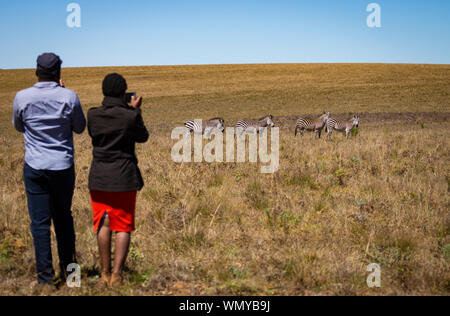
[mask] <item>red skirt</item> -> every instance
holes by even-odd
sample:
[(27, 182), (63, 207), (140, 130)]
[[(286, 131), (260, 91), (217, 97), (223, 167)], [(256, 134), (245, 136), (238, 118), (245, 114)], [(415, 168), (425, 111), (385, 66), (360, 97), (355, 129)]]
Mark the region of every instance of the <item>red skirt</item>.
[(90, 191), (93, 214), (94, 231), (97, 232), (104, 216), (107, 214), (109, 218), (111, 231), (118, 232), (131, 232), (135, 230), (135, 211), (137, 191), (129, 192), (112, 192)]

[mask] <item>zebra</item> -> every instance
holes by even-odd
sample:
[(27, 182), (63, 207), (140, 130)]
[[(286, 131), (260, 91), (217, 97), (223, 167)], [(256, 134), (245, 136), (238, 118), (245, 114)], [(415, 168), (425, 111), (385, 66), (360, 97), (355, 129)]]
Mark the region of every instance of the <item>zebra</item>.
[(209, 136), (214, 129), (217, 129), (223, 133), (225, 129), (225, 123), (224, 119), (220, 118), (214, 118), (207, 121), (203, 121), (201, 126), (199, 123), (199, 121), (195, 120), (188, 121), (184, 123), (185, 127), (188, 129), (189, 133), (191, 133), (204, 134)]
[(255, 133), (259, 133), (261, 128), (265, 128), (269, 127), (271, 128), (275, 127), (275, 125), (273, 121), (273, 117), (272, 115), (268, 115), (255, 121), (255, 120), (251, 121), (243, 120), (238, 121), (236, 127), (237, 130), (242, 132), (240, 133), (243, 134), (245, 132)]
[(347, 140), (349, 137), (350, 131), (355, 127), (359, 128), (359, 118), (356, 114), (352, 119), (345, 121), (334, 119), (331, 118), (327, 120), (327, 137), (330, 138), (332, 134), (333, 130), (335, 130), (339, 132), (344, 132), (345, 130)]
[(303, 135), (304, 130), (305, 130), (317, 133), (319, 139), (320, 137), (321, 139), (321, 134), (326, 125), (326, 123), (330, 116), (330, 112), (324, 112), (321, 116), (314, 120), (301, 117), (297, 120), (296, 125), (295, 131), (295, 135), (296, 137), (299, 131), (300, 131), (301, 138)]

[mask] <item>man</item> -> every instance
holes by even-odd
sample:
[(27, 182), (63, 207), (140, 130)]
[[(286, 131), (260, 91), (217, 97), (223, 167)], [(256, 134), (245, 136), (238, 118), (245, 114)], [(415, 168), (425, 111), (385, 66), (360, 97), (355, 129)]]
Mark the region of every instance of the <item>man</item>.
[(13, 108), (13, 125), (20, 132), (24, 134), (25, 142), (25, 155), (24, 178), (36, 258), (37, 278), (38, 284), (52, 284), (55, 280), (55, 273), (52, 262), (50, 227), (53, 220), (57, 241), (59, 260), (61, 272), (60, 277), (64, 280), (67, 273), (67, 265), (76, 262), (75, 255), (75, 235), (71, 207), (75, 181), (74, 160), (73, 132), (80, 134), (85, 130), (86, 120), (77, 94), (65, 88), (61, 79), (61, 59), (53, 53), (46, 53), (38, 57), (36, 74), (39, 82), (32, 87), (18, 92), (15, 98)]

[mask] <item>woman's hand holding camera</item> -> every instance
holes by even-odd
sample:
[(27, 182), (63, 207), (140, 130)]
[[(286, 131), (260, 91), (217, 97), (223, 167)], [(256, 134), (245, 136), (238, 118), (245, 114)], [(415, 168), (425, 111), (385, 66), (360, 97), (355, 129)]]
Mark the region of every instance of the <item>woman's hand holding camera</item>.
[(132, 95), (131, 100), (129, 105), (134, 108), (136, 108), (136, 109), (141, 107), (143, 99), (142, 96), (138, 96), (138, 97), (133, 96)]

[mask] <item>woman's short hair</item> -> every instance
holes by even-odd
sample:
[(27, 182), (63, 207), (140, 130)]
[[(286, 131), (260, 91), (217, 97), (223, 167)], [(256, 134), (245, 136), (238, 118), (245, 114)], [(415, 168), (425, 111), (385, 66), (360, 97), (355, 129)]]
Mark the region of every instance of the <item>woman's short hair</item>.
[(104, 78), (102, 88), (104, 96), (111, 97), (121, 97), (125, 94), (128, 87), (127, 88), (127, 83), (124, 77), (119, 74), (115, 73), (113, 73), (108, 75)]

